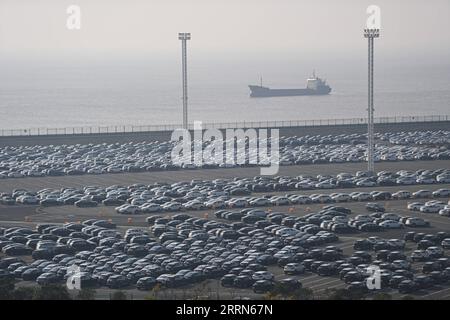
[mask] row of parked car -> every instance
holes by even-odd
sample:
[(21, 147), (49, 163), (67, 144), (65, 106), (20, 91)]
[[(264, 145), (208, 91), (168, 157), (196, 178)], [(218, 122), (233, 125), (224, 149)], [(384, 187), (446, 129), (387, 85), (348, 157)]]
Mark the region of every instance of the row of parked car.
[(434, 200), (429, 200), (431, 201), (423, 202), (411, 202), (407, 204), (407, 208), (412, 211), (419, 211), (423, 213), (438, 213), (440, 214), (438, 215), (450, 217), (450, 200), (446, 203), (442, 201)]
[[(113, 173), (189, 169), (198, 169), (197, 165), (192, 163), (174, 164), (171, 159), (171, 153), (175, 143), (170, 141), (151, 141), (134, 143), (58, 145), (40, 146), (11, 146), (0, 148), (0, 179), (7, 178)], [(279, 165), (355, 162), (367, 161), (365, 135), (359, 134), (293, 137), (281, 137), (279, 143)], [(377, 144), (375, 150), (375, 161), (423, 160), (450, 159), (450, 151), (448, 147), (448, 131), (438, 131), (418, 133), (414, 132), (387, 134), (377, 134), (379, 139), (395, 143), (391, 145), (385, 143)], [(250, 150), (244, 164), (224, 164), (226, 150), (222, 161), (217, 162), (215, 157), (204, 159), (202, 168), (224, 168), (240, 166), (254, 166), (249, 161), (254, 151)], [(245, 139), (245, 141), (238, 140), (230, 142), (243, 143), (250, 146), (255, 141)], [(427, 142), (439, 142), (439, 146), (429, 146)], [(203, 147), (208, 147), (208, 142), (204, 142)]]
[[(285, 191), (322, 190), (343, 187), (368, 187), (384, 185), (404, 185), (407, 179), (414, 180), (416, 184), (430, 182), (447, 183), (450, 179), (450, 169), (438, 169), (436, 170), (419, 170), (415, 172), (401, 171), (394, 173), (383, 171), (369, 177), (366, 172), (358, 172), (354, 175), (346, 173), (341, 173), (333, 177), (325, 175), (319, 175), (315, 177), (301, 176), (293, 177), (283, 176), (205, 180), (196, 179), (189, 181), (173, 183), (134, 184), (129, 186), (114, 185), (109, 187), (87, 186), (80, 188), (63, 188), (59, 189), (47, 188), (35, 192), (23, 189), (16, 189), (9, 193), (0, 193), (0, 202), (6, 205), (21, 204), (46, 206), (73, 205), (80, 207), (91, 207), (100, 204), (108, 206), (116, 206), (119, 213), (129, 214), (184, 210), (196, 210), (208, 208), (238, 207), (319, 203), (380, 200), (439, 197), (449, 197), (450, 189), (424, 190), (413, 192), (402, 190), (393, 193), (385, 191), (359, 192), (340, 192), (328, 194), (321, 193), (308, 195), (294, 194), (257, 196), (252, 193), (265, 193)], [(425, 181), (425, 177), (430, 180)]]
[(421, 131), (407, 132), (403, 131), (397, 132), (392, 132), (376, 134), (377, 138), (383, 141), (387, 141), (392, 144), (399, 145), (429, 145), (438, 146), (440, 145), (449, 147), (450, 143), (450, 131), (446, 130), (439, 130), (437, 131)]
[[(411, 231), (404, 234), (403, 240), (395, 239), (387, 240), (374, 236), (364, 239), (357, 240), (354, 244), (354, 250), (363, 250), (366, 252), (374, 252), (375, 261), (370, 262), (377, 265), (381, 268), (380, 273), (383, 286), (388, 285), (391, 287), (396, 288), (402, 293), (410, 293), (422, 289), (427, 289), (437, 284), (441, 285), (445, 283), (449, 280), (450, 268), (450, 261), (445, 255), (445, 249), (449, 249), (450, 240), (448, 232), (439, 232), (435, 234), (428, 234), (415, 232)], [(393, 268), (404, 270), (394, 278), (391, 274), (390, 279), (385, 279), (384, 272)], [(417, 250), (413, 250), (409, 255), (404, 252), (407, 242), (412, 242), (417, 243)], [(414, 265), (419, 261), (420, 265)], [(419, 271), (419, 275), (413, 273)]]

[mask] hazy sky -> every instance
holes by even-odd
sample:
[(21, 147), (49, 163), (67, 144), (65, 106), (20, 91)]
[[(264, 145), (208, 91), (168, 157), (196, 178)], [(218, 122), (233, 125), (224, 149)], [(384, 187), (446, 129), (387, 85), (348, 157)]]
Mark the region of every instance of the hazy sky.
[[(361, 38), (366, 19), (366, 7), (371, 4), (379, 5), (381, 9), (382, 37), (377, 43), (377, 52), (398, 57), (418, 57), (426, 59), (433, 56), (450, 57), (450, 38), (447, 33), (450, 28), (450, 0), (338, 0), (124, 0), (0, 0), (0, 53), (6, 55), (19, 55), (106, 54), (110, 55), (145, 54), (163, 55), (178, 54), (180, 45), (177, 36), (178, 32), (192, 32), (192, 38), (189, 48), (199, 54), (264, 56), (286, 54), (353, 55), (366, 49), (366, 42)], [(73, 4), (80, 5), (82, 12), (82, 28), (78, 31), (70, 31), (66, 29), (67, 7)]]

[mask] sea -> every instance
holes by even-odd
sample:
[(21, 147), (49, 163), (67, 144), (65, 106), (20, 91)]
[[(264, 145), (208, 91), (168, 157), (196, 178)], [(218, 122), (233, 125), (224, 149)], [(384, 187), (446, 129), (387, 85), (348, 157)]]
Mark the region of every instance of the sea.
[[(93, 57), (0, 58), (0, 129), (13, 129), (83, 127), (135, 125), (180, 124), (182, 119), (182, 93), (180, 56), (167, 56), (111, 57), (102, 55)], [(331, 57), (322, 59), (282, 58), (273, 57), (266, 59), (262, 56), (245, 58), (221, 56), (188, 58), (188, 83), (189, 121), (201, 121), (211, 123), (254, 121), (330, 119), (362, 118), (367, 114), (367, 62), (364, 57), (340, 60)], [(405, 61), (381, 58), (375, 61), (375, 116), (450, 115), (450, 63), (437, 61)], [(331, 94), (322, 96), (277, 97), (269, 98), (250, 98), (248, 84), (259, 84), (262, 78), (263, 85), (275, 88), (303, 88), (314, 70), (320, 78), (325, 78), (332, 89)]]

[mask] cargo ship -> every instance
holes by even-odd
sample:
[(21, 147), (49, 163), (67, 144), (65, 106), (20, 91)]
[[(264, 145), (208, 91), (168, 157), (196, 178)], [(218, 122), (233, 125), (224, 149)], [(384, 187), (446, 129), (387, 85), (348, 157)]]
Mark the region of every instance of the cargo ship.
[(293, 96), (320, 95), (325, 95), (331, 93), (331, 87), (323, 80), (315, 75), (315, 72), (313, 72), (313, 76), (307, 80), (307, 84), (306, 88), (302, 89), (273, 89), (266, 87), (262, 85), (262, 78), (260, 85), (249, 85), (250, 91), (250, 97), (270, 97)]

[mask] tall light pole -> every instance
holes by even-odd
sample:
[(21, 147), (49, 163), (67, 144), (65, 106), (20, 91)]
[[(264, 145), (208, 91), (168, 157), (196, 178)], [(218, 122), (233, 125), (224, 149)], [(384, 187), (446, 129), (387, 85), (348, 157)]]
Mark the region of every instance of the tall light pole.
[(179, 33), (178, 35), (178, 39), (181, 40), (182, 44), (182, 76), (183, 98), (183, 127), (184, 129), (188, 129), (188, 106), (187, 99), (188, 101), (187, 84), (187, 51), (186, 42), (191, 39), (191, 34), (189, 33)]
[(379, 29), (364, 29), (364, 37), (368, 39), (368, 143), (367, 150), (368, 172), (373, 173), (375, 169), (374, 166), (374, 114), (373, 91), (373, 83), (374, 79), (373, 75), (374, 71), (374, 38), (379, 38)]

